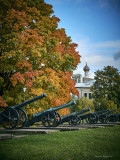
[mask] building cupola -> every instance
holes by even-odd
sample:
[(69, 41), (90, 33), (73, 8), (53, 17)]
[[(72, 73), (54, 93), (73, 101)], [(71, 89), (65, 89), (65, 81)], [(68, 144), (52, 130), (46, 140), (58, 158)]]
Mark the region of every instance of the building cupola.
[(87, 64), (87, 57), (86, 60), (86, 64), (84, 68), (83, 69), (85, 74), (85, 78), (89, 78), (89, 71), (90, 69)]

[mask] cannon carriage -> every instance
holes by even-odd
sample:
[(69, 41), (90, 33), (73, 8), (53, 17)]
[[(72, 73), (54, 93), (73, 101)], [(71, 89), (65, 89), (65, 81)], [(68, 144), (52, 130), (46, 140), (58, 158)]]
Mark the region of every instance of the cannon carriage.
[(26, 127), (28, 127), (32, 125), (37, 122), (42, 122), (43, 126), (47, 127), (51, 127), (55, 126), (56, 122), (59, 122), (60, 124), (61, 118), (60, 114), (56, 112), (56, 111), (69, 106), (75, 104), (75, 101), (70, 102), (66, 104), (62, 105), (52, 108), (48, 108), (47, 110), (37, 113), (33, 114), (31, 119), (29, 120), (27, 120), (27, 116), (26, 112), (22, 109), (22, 107), (27, 105), (35, 101), (44, 97), (46, 97), (46, 93), (45, 93), (41, 95), (29, 100), (15, 106), (9, 107), (4, 108), (4, 111), (0, 112), (0, 122), (3, 127), (3, 128), (7, 129), (22, 128), (25, 126)]
[(111, 122), (120, 122), (120, 113), (116, 113), (114, 114), (110, 114), (108, 117), (108, 121)]
[(31, 119), (28, 121), (27, 122), (26, 127), (28, 127), (32, 125), (37, 122), (40, 122), (41, 121), (43, 126), (46, 127), (56, 127), (58, 123), (59, 125), (61, 122), (61, 118), (60, 114), (55, 111), (62, 109), (63, 108), (65, 108), (75, 104), (75, 101), (72, 101), (63, 105), (58, 106), (53, 108), (48, 108), (47, 110), (37, 113), (33, 114)]
[(94, 124), (98, 123), (99, 119), (99, 115), (100, 115), (109, 111), (110, 110), (100, 110), (102, 111), (98, 111), (88, 114), (86, 120), (87, 123)]
[(88, 123), (93, 124), (98, 122), (98, 115), (102, 113), (109, 111), (107, 110), (101, 110), (103, 111), (98, 111), (90, 113), (79, 115), (78, 114), (78, 119), (80, 119), (80, 121), (84, 121), (84, 120)]
[(57, 126), (66, 122), (67, 122), (71, 125), (79, 125), (81, 123), (81, 119), (79, 117), (80, 114), (90, 111), (90, 108), (86, 108), (88, 109), (79, 110), (81, 111), (71, 113), (67, 115), (61, 117), (61, 122), (57, 122)]
[(0, 124), (4, 127), (2, 128), (9, 129), (20, 128), (24, 127), (27, 121), (27, 116), (26, 112), (21, 108), (35, 101), (44, 97), (46, 97), (46, 93), (45, 93), (41, 94), (41, 95), (29, 100), (15, 106), (8, 107), (4, 107), (4, 110), (0, 112)]
[(109, 114), (115, 111), (117, 109), (113, 109), (111, 110), (110, 110), (104, 113), (100, 114), (98, 118), (101, 123), (107, 123), (109, 120)]
[(27, 118), (27, 114), (24, 109), (21, 108), (33, 102), (43, 98), (46, 97), (46, 93), (41, 94), (41, 95), (24, 102), (15, 106), (7, 107), (1, 107), (5, 109), (4, 110), (0, 112), (0, 124), (4, 127), (2, 128), (9, 129), (20, 128), (32, 126), (34, 123), (38, 122), (42, 122), (42, 125), (45, 127), (56, 127), (59, 125), (65, 123), (63, 122), (67, 122), (71, 125), (78, 125), (82, 122), (80, 121), (85, 119), (87, 123), (96, 123), (99, 121), (102, 123), (110, 122), (114, 122), (119, 121), (120, 123), (120, 113), (118, 113), (110, 115), (110, 113), (111, 113), (117, 109), (109, 110), (104, 110), (91, 113), (83, 114), (84, 113), (91, 110), (89, 109), (91, 108), (84, 109), (78, 112), (74, 112), (65, 116), (61, 117), (59, 113), (56, 112), (56, 111), (70, 106), (75, 104), (75, 101), (70, 102), (53, 108), (48, 108), (48, 109), (38, 113), (33, 114), (31, 119), (29, 121)]

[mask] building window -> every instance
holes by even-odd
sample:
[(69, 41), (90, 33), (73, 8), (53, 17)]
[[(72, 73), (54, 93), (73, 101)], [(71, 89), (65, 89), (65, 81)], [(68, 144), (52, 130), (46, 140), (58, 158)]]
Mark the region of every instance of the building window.
[(78, 78), (78, 83), (80, 83), (80, 78)]
[(89, 93), (89, 99), (92, 99), (92, 93)]
[(84, 93), (84, 96), (87, 97), (87, 93)]

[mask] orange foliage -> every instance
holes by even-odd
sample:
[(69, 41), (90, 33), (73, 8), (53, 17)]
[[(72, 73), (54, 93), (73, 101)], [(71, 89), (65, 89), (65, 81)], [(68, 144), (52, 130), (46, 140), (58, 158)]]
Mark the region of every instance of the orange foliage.
[(42, 37), (43, 36), (39, 36), (38, 33), (38, 29), (26, 29), (25, 32), (21, 33), (18, 33), (20, 43), (22, 43), (26, 45), (27, 46), (28, 45), (29, 46), (33, 46), (31, 45), (35, 44), (33, 45), (38, 44), (41, 46), (42, 44), (42, 40), (43, 42)]
[(7, 107), (7, 105), (4, 100), (3, 100), (1, 96), (0, 97), (0, 106), (3, 107)]
[(15, 86), (16, 86), (18, 82), (24, 84), (25, 80), (23, 76), (20, 72), (18, 72), (14, 74), (10, 79), (10, 80), (15, 88)]
[(32, 66), (31, 65), (27, 60), (22, 60), (24, 61), (20, 61), (16, 63), (16, 67), (20, 69), (24, 69), (25, 71), (30, 70), (31, 71), (32, 70)]
[(71, 43), (69, 47), (68, 47), (66, 52), (73, 55), (73, 56), (75, 60), (74, 65), (77, 65), (80, 61), (80, 57), (81, 57), (78, 53), (78, 51), (77, 53), (75, 49), (78, 45), (75, 43)]
[(51, 36), (58, 38), (60, 42), (64, 44), (66, 40), (67, 37), (65, 33), (65, 29), (63, 28), (55, 30), (55, 32), (53, 32)]
[[(10, 23), (10, 25), (14, 31), (19, 31), (21, 28), (22, 30), (26, 28), (24, 27), (29, 25), (28, 24), (26, 21), (26, 15), (24, 11), (17, 11), (13, 9), (10, 9), (7, 13), (7, 15), (5, 19), (5, 20), (9, 25)], [(14, 22), (13, 20), (14, 18)]]
[[(40, 105), (44, 108), (49, 107), (55, 107), (64, 104), (71, 101), (70, 92), (78, 96), (78, 92), (75, 86), (75, 82), (71, 78), (73, 70), (76, 69), (77, 64), (80, 62), (80, 56), (76, 50), (78, 44), (72, 43), (71, 37), (67, 37), (66, 33), (64, 28), (58, 29), (58, 23), (60, 19), (56, 17), (50, 15), (53, 13), (52, 6), (43, 2), (39, 1), (29, 1), (20, 0), (16, 0), (13, 5), (10, 3), (7, 11), (5, 11), (4, 17), (1, 23), (3, 22), (4, 32), (7, 35), (3, 36), (6, 38), (2, 50), (5, 51), (2, 57), (1, 56), (3, 66), (7, 66), (9, 62), (11, 68), (7, 67), (6, 71), (11, 73), (10, 81), (15, 88), (21, 88), (25, 85), (27, 89), (26, 92), (29, 91), (28, 97), (31, 97), (39, 95), (43, 93), (47, 93), (47, 97), (40, 101)], [(62, 115), (70, 113), (68, 108), (66, 109), (62, 109), (61, 112)], [(32, 113), (38, 110), (38, 107), (34, 108), (29, 111)], [(19, 96), (23, 92), (17, 93)], [(5, 0), (6, 4), (9, 2)], [(44, 63), (44, 66), (40, 65)]]
[(70, 114), (70, 112), (68, 108), (64, 108), (62, 109), (58, 111), (57, 112), (62, 116), (66, 116), (64, 115)]

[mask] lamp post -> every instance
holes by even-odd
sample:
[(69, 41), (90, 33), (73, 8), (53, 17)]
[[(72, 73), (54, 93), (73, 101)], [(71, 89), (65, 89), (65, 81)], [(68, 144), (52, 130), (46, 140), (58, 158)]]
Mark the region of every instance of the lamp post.
[(82, 105), (82, 110), (83, 108), (83, 88), (81, 88), (81, 93)]
[(25, 97), (26, 87), (24, 85), (23, 89), (24, 95), (24, 103), (25, 101)]
[[(83, 88), (81, 88), (81, 93), (82, 105), (82, 110), (83, 108)], [(84, 123), (84, 119), (83, 118), (82, 123)]]
[(101, 103), (100, 102), (98, 103), (99, 107), (99, 112), (100, 110), (100, 105)]
[(82, 98), (82, 110), (83, 108), (83, 96)]

